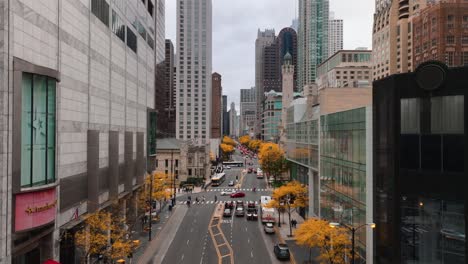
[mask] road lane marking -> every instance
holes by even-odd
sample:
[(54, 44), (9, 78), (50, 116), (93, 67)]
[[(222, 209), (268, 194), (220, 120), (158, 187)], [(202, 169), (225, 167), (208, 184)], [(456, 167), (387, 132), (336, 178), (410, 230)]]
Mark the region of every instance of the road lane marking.
[(251, 251), (251, 258), (253, 258), (253, 251)]
[(188, 239), (186, 244), (188, 245), (189, 244), (189, 240)]
[(181, 259), (182, 261), (184, 258), (184, 254), (182, 254)]

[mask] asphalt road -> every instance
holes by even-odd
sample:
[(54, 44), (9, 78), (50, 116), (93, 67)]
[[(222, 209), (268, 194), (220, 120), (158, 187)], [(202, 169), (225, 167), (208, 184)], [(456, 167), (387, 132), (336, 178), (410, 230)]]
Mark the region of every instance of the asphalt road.
[[(226, 177), (225, 182), (218, 187), (210, 187), (207, 191), (191, 195), (192, 204), (189, 208), (164, 258), (163, 263), (170, 263), (205, 264), (218, 263), (218, 253), (214, 245), (213, 240), (208, 231), (208, 226), (212, 217), (216, 205), (215, 196), (218, 203), (225, 201), (233, 201), (243, 200), (245, 204), (249, 201), (259, 201), (261, 195), (270, 195), (271, 192), (267, 190), (266, 179), (257, 179), (255, 174), (246, 174), (241, 182), (241, 171), (246, 168), (238, 168), (225, 169)], [(253, 263), (257, 264), (277, 263), (272, 254), (273, 246), (277, 241), (276, 235), (265, 235), (263, 229), (260, 219), (257, 221), (247, 221), (246, 216), (242, 217), (233, 217), (223, 218), (221, 224), (221, 229), (227, 241), (230, 245), (233, 251), (234, 263)], [(220, 191), (227, 189), (234, 189), (234, 187), (228, 185), (228, 181), (236, 181), (236, 176), (241, 183), (240, 190), (247, 195), (243, 198), (231, 198), (228, 196), (221, 196)], [(184, 202), (188, 199), (187, 195), (179, 197), (177, 202), (178, 206), (187, 206)], [(244, 160), (236, 151), (233, 158), (235, 160)], [(248, 166), (256, 169), (258, 166), (254, 160), (254, 165)], [(227, 252), (220, 252), (220, 255), (225, 255)], [(198, 196), (199, 202), (195, 202)], [(257, 191), (253, 192), (254, 187)], [(224, 260), (223, 263), (229, 263)]]

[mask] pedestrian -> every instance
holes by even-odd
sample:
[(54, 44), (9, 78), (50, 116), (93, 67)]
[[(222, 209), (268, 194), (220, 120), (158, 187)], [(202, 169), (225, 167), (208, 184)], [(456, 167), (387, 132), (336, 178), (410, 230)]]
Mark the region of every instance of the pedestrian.
[(217, 201), (217, 196), (215, 194), (214, 198), (216, 204)]

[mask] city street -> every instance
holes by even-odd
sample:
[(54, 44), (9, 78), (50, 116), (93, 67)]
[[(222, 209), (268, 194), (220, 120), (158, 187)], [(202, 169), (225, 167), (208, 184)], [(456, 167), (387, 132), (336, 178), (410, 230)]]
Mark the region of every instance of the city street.
[[(244, 201), (245, 205), (249, 201), (259, 201), (261, 195), (270, 195), (271, 191), (267, 189), (266, 179), (257, 179), (253, 172), (242, 177), (242, 172), (245, 168), (232, 167), (231, 169), (225, 169), (226, 179), (220, 186), (208, 188), (206, 192), (196, 193), (177, 197), (177, 207), (188, 209), (172, 241), (167, 241), (170, 245), (165, 254), (162, 263), (217, 263), (221, 258), (223, 263), (266, 263), (279, 263), (273, 255), (273, 245), (278, 242), (277, 234), (269, 235), (264, 233), (261, 221), (248, 221), (246, 217), (234, 216), (221, 218), (219, 232), (214, 223), (210, 224), (215, 208), (226, 201)], [(238, 189), (247, 195), (243, 198), (231, 198), (227, 196), (221, 196), (221, 191), (235, 189), (228, 186), (229, 181), (236, 181), (236, 175), (240, 185)], [(236, 162), (244, 159), (237, 151), (233, 158)], [(192, 203), (190, 207), (186, 204), (189, 195), (191, 196)], [(215, 237), (209, 231), (210, 225), (214, 230)], [(259, 164), (255, 162), (251, 167), (257, 168)], [(218, 200), (215, 202), (215, 195)], [(257, 189), (254, 193), (253, 188)], [(199, 202), (194, 201), (198, 198)]]

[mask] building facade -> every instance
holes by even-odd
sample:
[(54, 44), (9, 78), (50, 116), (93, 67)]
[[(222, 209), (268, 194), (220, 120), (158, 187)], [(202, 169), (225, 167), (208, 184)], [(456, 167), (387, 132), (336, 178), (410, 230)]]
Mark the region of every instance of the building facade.
[(222, 104), (221, 106), (222, 100), (222, 86), (221, 84), (222, 80), (221, 75), (216, 72), (212, 74), (212, 103), (211, 110), (212, 108), (211, 121), (211, 138), (222, 138)]
[(318, 65), (328, 58), (328, 42), (329, 0), (323, 0), (311, 1), (307, 0), (299, 0), (299, 20), (298, 41), (298, 60), (297, 64), (298, 76), (297, 74), (299, 91), (302, 91), (303, 87), (306, 85), (314, 83), (316, 78), (316, 69)]
[(255, 87), (248, 89), (241, 89), (240, 106), (240, 111), (239, 134), (240, 136), (247, 135), (254, 136), (254, 131), (256, 120), (256, 91)]
[(421, 10), (420, 14), (413, 19), (413, 29), (412, 33), (414, 42), (413, 66), (417, 67), (422, 63), (429, 60), (437, 60), (443, 62), (451, 67), (468, 65), (468, 2), (458, 0), (447, 2), (439, 2), (435, 4), (427, 6), (426, 8)]
[(273, 91), (269, 91), (271, 92), (265, 93), (265, 99), (263, 108), (262, 119), (262, 139), (266, 141), (278, 142), (280, 135), (281, 120), (282, 108), (282, 93), (277, 92)]
[(175, 109), (176, 97), (174, 86), (174, 77), (175, 73), (174, 60), (174, 47), (172, 41), (166, 38), (165, 43), (165, 58), (164, 62), (157, 65), (156, 86), (156, 91), (155, 98), (159, 103), (155, 105), (158, 115), (157, 127), (158, 133), (158, 138), (167, 137), (175, 137), (175, 127), (176, 113)]
[(468, 112), (466, 81), (468, 81), (468, 67), (449, 69), (439, 62), (427, 62), (419, 66), (413, 74), (398, 74), (374, 83), (373, 92), (374, 121), (373, 146), (374, 159), (373, 166), (375, 232), (376, 240), (375, 263), (467, 263), (467, 246), (465, 236), (467, 230), (466, 181), (468, 158), (467, 116)]
[(227, 109), (227, 95), (223, 95), (222, 98), (222, 106), (223, 122), (222, 120), (223, 126), (222, 130), (223, 132), (223, 136), (225, 135), (229, 135), (230, 133), (230, 128), (229, 113)]
[[(291, 64), (297, 69), (297, 34), (295, 30), (290, 27), (286, 27), (288, 28), (284, 28), (280, 31), (276, 40), (278, 50), (277, 53), (278, 58), (277, 61), (277, 70), (279, 73), (280, 87), (282, 92), (282, 66), (285, 62), (284, 60), (285, 56), (289, 53), (291, 57)], [(294, 73), (294, 91), (297, 91), (297, 70)]]
[(329, 30), (328, 37), (328, 57), (332, 56), (337, 52), (341, 50), (343, 50), (343, 20), (341, 19), (336, 19), (330, 14), (328, 29)]
[(201, 144), (206, 143), (211, 136), (211, 112), (212, 84), (211, 80), (212, 68), (212, 0), (193, 1), (189, 0), (182, 1), (177, 1), (177, 35), (176, 64), (178, 68), (176, 74), (177, 78), (176, 85), (177, 102), (176, 105), (176, 138), (186, 140), (190, 140), (194, 139)]
[(318, 66), (317, 73), (317, 78), (316, 82), (319, 89), (327, 88), (352, 87), (370, 87), (372, 79), (372, 51), (368, 50), (340, 50)]
[(232, 101), (229, 112), (229, 135), (232, 137), (236, 137), (238, 134), (238, 127), (236, 123), (237, 111), (235, 107), (235, 103), (233, 102)]
[(65, 263), (74, 263), (78, 259), (73, 242), (73, 234), (78, 229), (83, 215), (104, 208), (110, 203), (117, 202), (124, 213), (126, 201), (131, 201), (135, 190), (143, 183), (148, 154), (154, 154), (155, 148), (147, 146), (147, 142), (154, 142), (154, 138), (147, 138), (147, 128), (155, 129), (154, 123), (148, 124), (149, 109), (154, 109), (155, 79), (155, 65), (164, 61), (164, 1), (104, 1), (100, 0), (82, 1), (31, 1), (0, 1), (0, 48), (1, 68), (0, 105), (5, 106), (0, 109), (1, 137), (0, 154), (1, 158), (0, 182), (0, 227), (2, 231), (0, 238), (0, 263), (41, 263), (49, 258)]
[[(257, 111), (256, 109), (257, 116), (257, 120), (261, 120), (261, 116), (264, 98), (264, 65), (264, 48), (274, 43), (276, 38), (274, 29), (267, 29), (263, 31), (259, 29), (257, 34), (257, 38), (255, 44), (255, 85), (257, 93), (256, 99), (257, 103)], [(255, 133), (257, 137), (261, 135), (261, 121), (256, 122), (256, 129)]]

